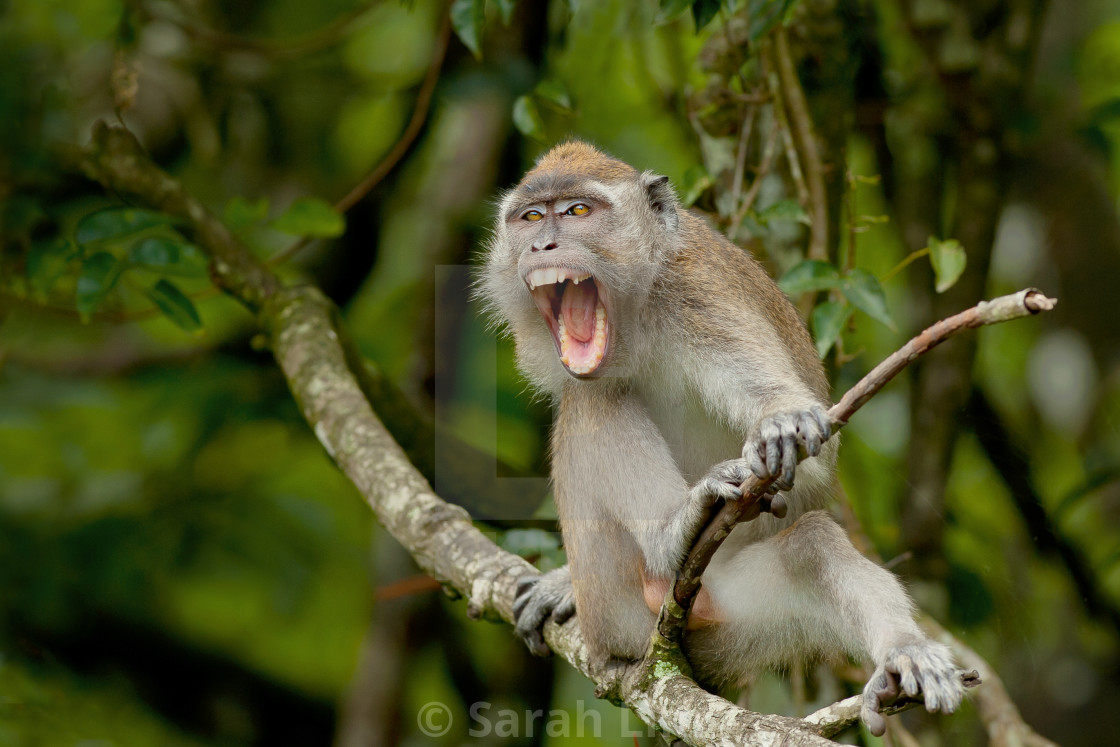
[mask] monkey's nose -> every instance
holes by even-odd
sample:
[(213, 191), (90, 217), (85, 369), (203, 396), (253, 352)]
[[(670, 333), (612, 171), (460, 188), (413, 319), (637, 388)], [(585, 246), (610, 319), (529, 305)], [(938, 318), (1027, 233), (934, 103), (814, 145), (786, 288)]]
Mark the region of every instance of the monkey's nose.
[(551, 242), (543, 247), (538, 247), (534, 244), (531, 248), (532, 252), (542, 251), (547, 251), (552, 250), (557, 248), (557, 244), (555, 242)]

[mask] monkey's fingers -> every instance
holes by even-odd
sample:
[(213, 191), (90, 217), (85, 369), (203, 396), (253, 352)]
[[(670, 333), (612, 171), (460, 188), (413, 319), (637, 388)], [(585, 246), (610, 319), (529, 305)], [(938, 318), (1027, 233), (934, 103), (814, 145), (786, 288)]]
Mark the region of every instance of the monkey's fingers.
[(860, 717), (872, 735), (878, 737), (882, 737), (886, 730), (886, 725), (885, 718), (876, 710), (871, 709), (866, 704), (861, 707)]
[(539, 604), (539, 600), (533, 604), (527, 603), (533, 600), (531, 596), (525, 596), (526, 604), (522, 605), (521, 614), (517, 615), (515, 630), (517, 634), (527, 646), (532, 654), (542, 657), (550, 656), (551, 651), (543, 639), (542, 628), (551, 611), (546, 606)]
[[(804, 456), (815, 456), (819, 454), (822, 445), (828, 437), (829, 429), (823, 429), (814, 412), (807, 411), (800, 414), (798, 418), (797, 431), (798, 440), (803, 448)], [(817, 407), (814, 409), (821, 410), (821, 408)]]
[(824, 440), (828, 440), (834, 432), (834, 423), (832, 419), (825, 408), (815, 404), (809, 411), (820, 427)]
[(953, 713), (960, 704), (964, 693), (964, 686), (962, 680), (962, 671), (953, 669), (949, 671), (935, 669), (931, 671), (923, 670), (921, 674), (926, 711), (933, 712)]
[(569, 598), (557, 606), (552, 613), (552, 620), (558, 625), (562, 625), (575, 615), (576, 610), (574, 598)]
[(748, 441), (744, 446), (743, 451), (743, 460), (749, 467), (755, 476), (761, 480), (768, 478), (770, 474), (766, 467), (762, 454), (756, 443), (752, 441)]
[(782, 474), (778, 482), (781, 490), (789, 490), (793, 487), (798, 461), (798, 450), (797, 433), (794, 428), (783, 432), (782, 441)]
[(528, 592), (532, 589), (539, 577), (535, 577), (531, 579), (524, 580), (519, 583), (515, 598), (515, 602), (512, 610), (515, 620), (519, 619), (525, 607), (531, 599), (531, 595)]
[(894, 702), (900, 694), (898, 678), (896, 674), (884, 668), (880, 667), (873, 675), (864, 689), (860, 717), (874, 736), (882, 736), (886, 728), (886, 721), (880, 712), (881, 708)]
[(529, 576), (521, 579), (518, 583), (515, 596), (520, 597), (527, 593), (541, 580), (542, 576), (537, 575), (535, 576)]
[(950, 652), (941, 644), (926, 641), (901, 647), (888, 653), (885, 665), (887, 669), (897, 673), (902, 690), (911, 697), (922, 696), (926, 709), (931, 712), (953, 713), (963, 699), (964, 687), (960, 673), (953, 664)]
[(513, 609), (516, 632), (534, 655), (547, 656), (552, 653), (543, 638), (542, 628), (550, 618), (561, 624), (570, 619), (575, 612), (575, 606), (569, 566), (562, 566), (543, 575), (524, 578), (518, 583), (517, 592)]
[(788, 505), (786, 500), (781, 494), (774, 494), (761, 509), (770, 513), (780, 519), (786, 517), (788, 510)]
[(786, 414), (780, 414), (764, 420), (760, 428), (760, 434), (761, 447), (765, 454), (765, 463), (767, 474), (761, 477), (768, 477), (777, 473), (783, 469), (785, 445), (786, 436), (795, 436), (796, 426)]
[(921, 692), (918, 679), (916, 666), (910, 657), (905, 654), (901, 654), (896, 659), (891, 669), (899, 675), (902, 689), (908, 696), (915, 697)]
[(724, 461), (712, 467), (707, 475), (694, 485), (690, 492), (690, 499), (704, 508), (709, 508), (720, 500), (731, 501), (742, 498), (742, 492), (739, 486), (746, 480), (752, 471), (745, 459)]

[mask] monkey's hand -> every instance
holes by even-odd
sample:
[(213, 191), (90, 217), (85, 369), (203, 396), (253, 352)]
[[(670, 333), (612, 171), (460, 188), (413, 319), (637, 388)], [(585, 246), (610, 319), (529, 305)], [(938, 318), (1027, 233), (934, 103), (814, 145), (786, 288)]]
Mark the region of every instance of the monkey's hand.
[(885, 659), (876, 669), (864, 689), (860, 717), (874, 736), (882, 736), (887, 726), (880, 709), (893, 703), (904, 693), (912, 698), (922, 694), (927, 712), (953, 713), (963, 699), (964, 689), (959, 670), (955, 666), (946, 646), (930, 641), (922, 641), (888, 650)]
[(763, 419), (757, 432), (747, 440), (743, 448), (743, 460), (749, 465), (752, 472), (762, 480), (778, 474), (778, 479), (772, 484), (775, 490), (790, 490), (793, 486), (796, 468), (799, 458), (818, 455), (822, 445), (832, 434), (832, 422), (824, 408), (817, 404), (806, 410), (779, 413)]
[(516, 623), (515, 629), (518, 636), (523, 640), (534, 655), (547, 657), (551, 652), (543, 638), (542, 631), (544, 624), (550, 619), (559, 625), (564, 623), (576, 613), (569, 567), (565, 565), (541, 575), (523, 579), (518, 585), (513, 612)]

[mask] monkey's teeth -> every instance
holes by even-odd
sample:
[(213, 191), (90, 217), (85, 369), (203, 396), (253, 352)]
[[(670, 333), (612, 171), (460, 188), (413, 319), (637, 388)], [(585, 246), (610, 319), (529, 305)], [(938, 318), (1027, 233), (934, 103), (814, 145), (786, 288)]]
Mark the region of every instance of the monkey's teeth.
[(569, 280), (576, 284), (591, 277), (590, 273), (576, 271), (568, 269), (552, 267), (533, 270), (526, 279), (531, 290), (542, 286), (565, 282)]

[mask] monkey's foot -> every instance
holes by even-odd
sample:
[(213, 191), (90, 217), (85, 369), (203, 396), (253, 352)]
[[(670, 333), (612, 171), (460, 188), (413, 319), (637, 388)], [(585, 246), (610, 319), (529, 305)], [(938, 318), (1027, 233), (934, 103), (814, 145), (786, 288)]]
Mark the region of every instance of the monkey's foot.
[(864, 689), (860, 717), (873, 735), (880, 736), (885, 732), (886, 724), (880, 709), (893, 703), (903, 693), (911, 697), (922, 695), (926, 709), (932, 713), (939, 711), (948, 714), (954, 712), (963, 699), (964, 689), (959, 670), (955, 666), (945, 645), (929, 641), (889, 649), (884, 661), (876, 669)]
[(564, 623), (576, 613), (569, 568), (565, 565), (542, 575), (523, 579), (518, 585), (513, 612), (516, 622), (515, 629), (518, 636), (523, 640), (534, 655), (547, 657), (551, 652), (543, 638), (542, 631), (544, 624), (550, 619), (559, 625)]
[(816, 456), (820, 451), (822, 445), (832, 434), (832, 422), (824, 408), (817, 404), (806, 410), (780, 413), (763, 420), (756, 435), (748, 439), (743, 448), (743, 459), (758, 478), (765, 479), (775, 475), (780, 475), (773, 485), (778, 490), (792, 489), (798, 460), (807, 456)]

